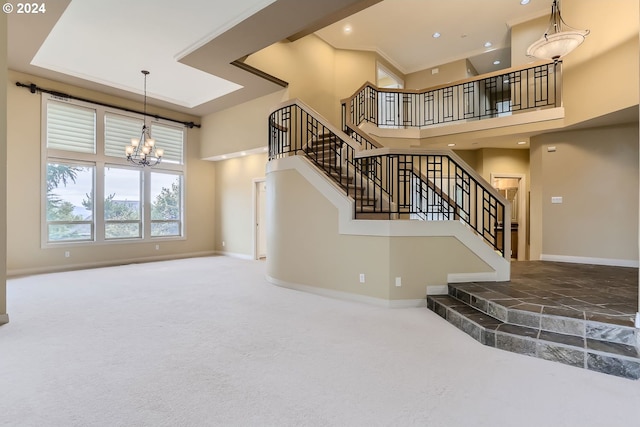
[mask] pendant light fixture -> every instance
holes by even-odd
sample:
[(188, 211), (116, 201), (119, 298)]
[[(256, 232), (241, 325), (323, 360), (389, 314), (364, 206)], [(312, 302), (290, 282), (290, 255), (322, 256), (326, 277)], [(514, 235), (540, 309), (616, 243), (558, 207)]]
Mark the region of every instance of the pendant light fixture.
[(559, 0), (553, 0), (551, 14), (548, 28), (541, 38), (529, 46), (527, 50), (527, 55), (541, 59), (553, 60), (555, 62), (569, 53), (582, 44), (586, 36), (591, 32), (588, 30), (579, 30), (571, 27), (564, 22), (561, 15)]
[(144, 167), (148, 166), (151, 167), (160, 163), (164, 152), (163, 150), (155, 146), (155, 140), (151, 137), (149, 128), (146, 125), (147, 90), (146, 86), (147, 76), (151, 73), (145, 69), (140, 72), (144, 75), (144, 110), (142, 131), (140, 138), (131, 138), (131, 145), (126, 147), (125, 151), (128, 162)]

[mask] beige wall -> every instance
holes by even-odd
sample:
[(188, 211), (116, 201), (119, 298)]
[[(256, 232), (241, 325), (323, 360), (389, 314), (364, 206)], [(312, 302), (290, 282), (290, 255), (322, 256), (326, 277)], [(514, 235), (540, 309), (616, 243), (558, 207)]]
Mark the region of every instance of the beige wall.
[(511, 27), (511, 67), (517, 67), (540, 60), (526, 56), (526, 52), (529, 46), (543, 35), (549, 23), (549, 14)]
[[(463, 59), (449, 63), (440, 65), (436, 67), (408, 74), (405, 77), (405, 88), (418, 90), (432, 87), (465, 79), (475, 74), (467, 59)], [(435, 74), (431, 74), (434, 69), (439, 71)]]
[(267, 160), (267, 154), (258, 154), (250, 156), (215, 162), (215, 180), (216, 184), (215, 195), (216, 206), (215, 215), (215, 248), (217, 252), (250, 257), (254, 256), (253, 242), (254, 236), (254, 225), (253, 221), (254, 209), (254, 200), (253, 196), (254, 186), (253, 179), (265, 178), (265, 167)]
[(521, 174), (525, 175), (526, 181), (529, 182), (529, 150), (525, 149), (484, 148), (479, 150), (477, 155), (475, 168), (482, 177), (490, 183), (491, 173)]
[[(7, 266), (11, 273), (24, 273), (120, 263), (130, 260), (148, 260), (211, 253), (214, 249), (214, 167), (212, 163), (199, 160), (200, 150), (200, 131), (196, 127), (187, 131), (186, 157), (188, 165), (185, 175), (186, 218), (185, 225), (187, 239), (178, 241), (164, 241), (149, 243), (85, 245), (80, 244), (53, 248), (41, 248), (40, 229), (41, 179), (40, 175), (41, 139), (41, 96), (32, 94), (27, 89), (15, 87), (16, 81), (36, 84), (44, 88), (60, 91), (81, 97), (137, 109), (143, 107), (138, 103), (11, 71), (7, 80), (8, 96), (8, 158), (9, 162), (7, 179), (8, 193), (7, 219), (9, 224)], [(173, 118), (198, 122), (198, 118), (150, 107), (151, 111)], [(71, 251), (71, 257), (65, 258), (64, 251)], [(155, 250), (155, 243), (160, 243), (160, 250)]]
[(275, 44), (249, 56), (246, 61), (248, 64), (288, 82), (288, 98), (298, 98), (313, 108), (335, 125), (340, 127), (341, 117), (340, 100), (350, 96), (367, 81), (376, 83), (376, 61), (380, 61), (391, 71), (402, 77), (396, 69), (373, 52), (352, 51), (335, 49), (313, 34), (293, 42), (283, 42)]
[(276, 105), (287, 99), (288, 90), (282, 90), (216, 113), (208, 115), (202, 118), (200, 158), (205, 158), (268, 146), (268, 118), (270, 110)]
[[(267, 176), (268, 194), (268, 254), (267, 274), (271, 277), (286, 283), (308, 286), (387, 300), (411, 300), (425, 298), (427, 286), (447, 284), (448, 273), (488, 272), (492, 270), (454, 237), (397, 237), (338, 234), (338, 209), (330, 202), (296, 170), (270, 172)], [(402, 287), (395, 287), (395, 277), (402, 277)], [(365, 283), (358, 282), (360, 273), (365, 274)]]
[[(7, 314), (6, 288), (7, 226), (7, 218), (6, 214), (7, 200), (6, 190), (7, 146), (7, 95), (6, 86), (0, 84), (0, 103), (3, 107), (0, 116), (0, 174), (2, 178), (0, 181), (6, 185), (0, 185), (0, 325), (8, 321)], [(0, 14), (0, 81), (6, 81), (7, 77), (7, 18), (6, 14)]]
[[(547, 134), (532, 138), (531, 145), (531, 240), (531, 259), (539, 259), (540, 254), (576, 257), (638, 261), (638, 124), (627, 125)], [(551, 197), (563, 196), (563, 204), (551, 204)], [(556, 152), (549, 152), (547, 147), (555, 147)]]

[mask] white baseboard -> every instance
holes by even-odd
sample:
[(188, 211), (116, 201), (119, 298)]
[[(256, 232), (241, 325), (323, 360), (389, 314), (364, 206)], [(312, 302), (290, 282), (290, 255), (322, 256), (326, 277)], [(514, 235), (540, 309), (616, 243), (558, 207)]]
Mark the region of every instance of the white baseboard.
[(312, 286), (292, 283), (271, 277), (267, 275), (266, 277), (267, 281), (275, 285), (290, 289), (301, 291), (331, 298), (362, 303), (387, 308), (403, 308), (426, 307), (426, 298), (415, 299), (390, 300), (368, 296)]
[(427, 286), (426, 291), (427, 289), (427, 295), (447, 295), (448, 293), (448, 285), (434, 285), (430, 286)]
[(479, 282), (494, 282), (498, 281), (498, 277), (496, 272), (477, 272), (475, 273), (454, 273), (448, 274), (447, 278), (449, 283), (456, 283)]
[(9, 318), (8, 314), (0, 314), (0, 325), (2, 325), (8, 323), (9, 323)]
[(633, 260), (615, 259), (603, 258), (583, 257), (545, 254), (540, 254), (540, 260), (545, 261), (561, 262), (572, 263), (589, 264), (610, 266), (631, 267), (639, 268), (640, 264), (639, 260)]
[(139, 263), (174, 260), (178, 259), (202, 257), (215, 255), (215, 251), (203, 251), (201, 252), (195, 252), (179, 254), (124, 259), (120, 259), (105, 261), (100, 261), (84, 263), (68, 264), (57, 266), (49, 266), (32, 268), (18, 269), (13, 269), (7, 270), (7, 277), (25, 276), (30, 275), (51, 273), (85, 269), (106, 267)]
[(228, 252), (224, 251), (215, 251), (215, 254), (218, 255), (225, 256), (233, 258), (248, 260), (254, 260), (254, 257), (250, 255), (245, 254)]

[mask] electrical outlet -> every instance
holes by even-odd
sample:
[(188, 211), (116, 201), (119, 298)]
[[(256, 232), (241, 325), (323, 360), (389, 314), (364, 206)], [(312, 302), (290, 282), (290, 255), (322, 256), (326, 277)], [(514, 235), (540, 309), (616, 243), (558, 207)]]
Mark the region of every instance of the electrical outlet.
[(64, 256), (66, 257), (64, 258), (69, 258), (70, 256), (70, 251), (65, 251)]
[(360, 273), (359, 278), (360, 283), (365, 283), (365, 275), (364, 273)]
[(401, 277), (396, 277), (395, 280), (395, 286), (397, 287), (401, 287), (402, 285), (402, 281)]
[(160, 245), (158, 244), (155, 245), (155, 250), (159, 250), (160, 249)]
[(222, 246), (225, 247), (226, 246), (226, 242), (224, 241), (222, 241)]

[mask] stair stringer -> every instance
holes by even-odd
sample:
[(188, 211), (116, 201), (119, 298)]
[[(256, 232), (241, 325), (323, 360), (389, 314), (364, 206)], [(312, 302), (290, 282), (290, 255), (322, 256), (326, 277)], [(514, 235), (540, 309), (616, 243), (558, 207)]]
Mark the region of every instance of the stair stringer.
[[(342, 189), (320, 170), (313, 165), (311, 161), (302, 155), (271, 160), (267, 165), (267, 181), (270, 175), (281, 171), (294, 170), (332, 205), (337, 209), (337, 230), (339, 235), (356, 236), (375, 236), (383, 238), (420, 237), (452, 237), (465, 247), (480, 260), (483, 267), (475, 271), (467, 271), (462, 267), (447, 272), (447, 278), (439, 283), (425, 286), (424, 294), (446, 293), (446, 282), (467, 281), (508, 281), (510, 277), (510, 263), (492, 249), (478, 236), (464, 224), (458, 221), (375, 220), (362, 220), (354, 219), (354, 201), (344, 193)], [(293, 283), (285, 278), (270, 274), (268, 278), (272, 283), (309, 291), (309, 283)], [(336, 292), (334, 296), (344, 298), (344, 292)], [(389, 296), (394, 293), (393, 285), (389, 284)], [(387, 300), (389, 306), (394, 298), (390, 297)], [(277, 195), (278, 188), (271, 190)], [(396, 274), (390, 267), (391, 275)], [(368, 298), (365, 294), (362, 298)]]

